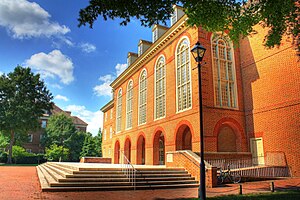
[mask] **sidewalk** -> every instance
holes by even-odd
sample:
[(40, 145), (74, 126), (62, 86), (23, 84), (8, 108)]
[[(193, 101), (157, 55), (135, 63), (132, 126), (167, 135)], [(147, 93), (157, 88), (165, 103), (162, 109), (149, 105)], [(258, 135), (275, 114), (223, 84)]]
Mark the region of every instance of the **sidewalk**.
[[(198, 194), (198, 188), (177, 189), (167, 190), (157, 190), (135, 191), (128, 191), (86, 192), (41, 192), (40, 186), (35, 167), (6, 167), (0, 166), (0, 200), (41, 200), (39, 199), (48, 200), (102, 200), (122, 200), (126, 199), (139, 200), (167, 200), (183, 198), (195, 198)], [(243, 183), (243, 194), (249, 193), (270, 192), (270, 181), (260, 181), (262, 182)], [(231, 194), (238, 194), (239, 190), (239, 185), (235, 184), (229, 184), (223, 187), (213, 188), (207, 188), (207, 197)], [(275, 190), (294, 189), (300, 190), (300, 178), (292, 178), (294, 179), (276, 180), (274, 181), (275, 185)]]

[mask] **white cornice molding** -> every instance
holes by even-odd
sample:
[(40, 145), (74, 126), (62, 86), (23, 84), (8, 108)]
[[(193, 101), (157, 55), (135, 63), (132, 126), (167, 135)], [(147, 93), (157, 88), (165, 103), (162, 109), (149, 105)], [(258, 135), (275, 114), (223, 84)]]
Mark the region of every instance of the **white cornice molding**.
[(181, 17), (170, 29), (155, 42), (151, 45), (151, 47), (144, 53), (133, 63), (120, 75), (109, 85), (114, 89), (115, 89), (121, 84), (125, 81), (127, 80), (126, 77), (132, 74), (142, 67), (142, 63), (143, 65), (154, 53), (160, 49), (167, 43), (176, 35), (183, 29), (187, 27), (186, 24), (188, 18), (185, 14), (185, 16)]

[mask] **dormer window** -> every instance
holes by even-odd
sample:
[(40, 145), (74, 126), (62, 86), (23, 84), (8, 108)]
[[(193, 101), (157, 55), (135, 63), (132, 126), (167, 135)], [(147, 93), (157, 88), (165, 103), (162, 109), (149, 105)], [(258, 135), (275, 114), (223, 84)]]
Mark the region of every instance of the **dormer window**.
[(174, 11), (172, 15), (171, 16), (171, 26), (177, 22), (185, 13), (184, 12), (183, 7), (177, 6), (179, 5), (174, 5), (173, 8)]
[(142, 51), (143, 47), (142, 49), (142, 45), (141, 43), (138, 47), (138, 56), (142, 55), (143, 52)]
[(171, 16), (171, 26), (176, 23), (177, 19), (176, 10), (174, 10), (173, 14)]
[(130, 66), (131, 65), (131, 61), (130, 57), (127, 57), (127, 66)]
[(155, 42), (158, 38), (158, 29), (157, 28), (153, 30), (152, 37), (152, 41)]

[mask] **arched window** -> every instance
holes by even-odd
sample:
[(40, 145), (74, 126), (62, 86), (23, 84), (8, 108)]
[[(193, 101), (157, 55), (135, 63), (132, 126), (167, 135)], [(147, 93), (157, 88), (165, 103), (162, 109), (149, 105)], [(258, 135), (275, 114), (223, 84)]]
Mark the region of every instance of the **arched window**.
[(127, 88), (127, 94), (126, 98), (127, 96), (126, 102), (127, 100), (126, 105), (126, 129), (132, 128), (132, 116), (133, 108), (132, 110), (133, 92), (133, 81), (131, 81), (133, 80), (129, 81)]
[(236, 88), (235, 71), (233, 60), (233, 51), (232, 46), (228, 38), (224, 36), (218, 34), (214, 34), (212, 38), (212, 45), (213, 63), (214, 81), (215, 101), (215, 105), (219, 107), (230, 108), (236, 108), (237, 106)]
[(116, 132), (120, 132), (121, 131), (122, 115), (122, 89), (119, 89), (118, 95), (117, 98), (117, 109), (116, 113), (117, 111), (116, 116), (117, 116), (116, 123)]
[(156, 65), (155, 68), (155, 119), (165, 117), (165, 111), (166, 93), (166, 80), (165, 76), (166, 72), (165, 65), (165, 59), (162, 55), (158, 60)]
[(186, 38), (181, 41), (177, 47), (176, 52), (176, 72), (177, 96), (176, 94), (177, 100), (177, 112), (182, 111), (191, 108), (192, 104), (192, 99), (191, 93), (192, 95), (191, 86), (191, 79), (190, 58), (190, 53), (189, 42), (187, 38)]
[(146, 116), (147, 98), (147, 74), (145, 68), (141, 73), (139, 83), (139, 125), (146, 123)]

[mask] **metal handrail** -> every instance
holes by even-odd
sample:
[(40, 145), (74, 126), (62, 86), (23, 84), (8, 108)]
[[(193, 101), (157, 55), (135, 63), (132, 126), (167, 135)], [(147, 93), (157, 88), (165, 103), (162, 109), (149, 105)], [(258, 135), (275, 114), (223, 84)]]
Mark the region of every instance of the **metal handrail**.
[(121, 165), (122, 171), (126, 176), (129, 180), (129, 181), (133, 187), (135, 191), (136, 187), (136, 175), (137, 171), (129, 160), (124, 153), (120, 149), (121, 156), (122, 154), (121, 161)]

